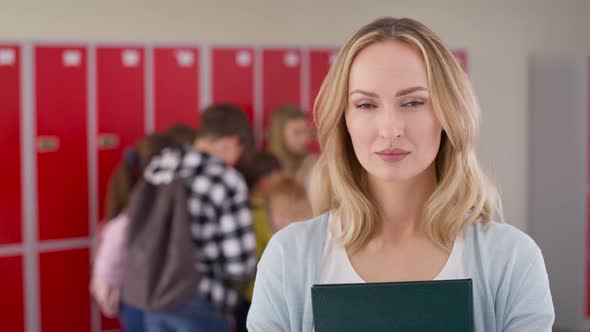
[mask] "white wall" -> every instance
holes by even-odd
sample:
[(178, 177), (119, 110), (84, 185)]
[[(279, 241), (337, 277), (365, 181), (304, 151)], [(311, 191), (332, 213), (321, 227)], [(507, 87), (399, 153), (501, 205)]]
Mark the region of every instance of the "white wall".
[(485, 1), (454, 0), (450, 1), (338, 0), (295, 1), (273, 0), (206, 0), (78, 1), (57, 0), (47, 1), (0, 0), (0, 39), (106, 40), (149, 41), (204, 41), (281, 44), (340, 44), (358, 27), (379, 16), (406, 16), (421, 20), (442, 36), (449, 46), (468, 49), (470, 75), (473, 79), (483, 110), (482, 136), (480, 145), (481, 159), (501, 189), (507, 221), (521, 228), (527, 228), (528, 157), (528, 76), (527, 57), (534, 52), (574, 49), (590, 49), (590, 1), (581, 0), (553, 1), (545, 0)]

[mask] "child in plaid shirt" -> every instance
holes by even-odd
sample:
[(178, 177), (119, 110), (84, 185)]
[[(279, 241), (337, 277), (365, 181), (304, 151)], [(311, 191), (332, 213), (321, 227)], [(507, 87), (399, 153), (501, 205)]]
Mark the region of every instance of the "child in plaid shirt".
[(167, 149), (153, 159), (144, 174), (145, 180), (155, 185), (166, 184), (179, 177), (191, 177), (188, 205), (192, 240), (195, 245), (195, 266), (201, 277), (199, 289), (195, 291), (195, 297), (172, 311), (160, 312), (149, 312), (145, 314), (146, 325), (149, 332), (170, 331), (227, 331), (230, 325), (229, 318), (238, 301), (239, 290), (254, 272), (256, 264), (256, 239), (252, 226), (252, 216), (248, 201), (248, 191), (244, 179), (233, 167), (238, 161), (244, 150), (249, 149), (253, 142), (253, 135), (249, 121), (245, 113), (238, 108), (228, 105), (215, 105), (206, 109), (201, 115), (201, 123), (194, 145)]

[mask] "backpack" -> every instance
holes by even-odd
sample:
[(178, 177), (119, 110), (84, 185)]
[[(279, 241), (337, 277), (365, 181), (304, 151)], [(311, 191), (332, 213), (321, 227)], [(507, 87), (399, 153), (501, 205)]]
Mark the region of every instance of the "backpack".
[(155, 185), (145, 181), (140, 181), (131, 195), (128, 210), (129, 223), (128, 230), (127, 253), (125, 261), (125, 281), (122, 289), (121, 300), (125, 303), (147, 311), (160, 311), (174, 308), (193, 297), (197, 294), (200, 276), (196, 268), (196, 246), (192, 243), (188, 209), (188, 189), (185, 183), (186, 179), (178, 178), (167, 184)]

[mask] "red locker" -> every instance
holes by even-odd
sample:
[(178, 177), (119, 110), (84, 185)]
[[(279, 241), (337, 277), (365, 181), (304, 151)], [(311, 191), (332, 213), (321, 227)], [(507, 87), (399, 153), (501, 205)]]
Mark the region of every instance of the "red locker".
[(301, 81), (302, 77), (301, 64), (301, 51), (298, 49), (267, 49), (263, 51), (263, 127), (266, 133), (268, 126), (271, 113), (281, 106), (285, 105), (306, 106), (302, 105), (301, 96)]
[(212, 61), (211, 77), (212, 83), (212, 99), (213, 103), (231, 103), (240, 106), (248, 115), (252, 123), (254, 123), (254, 70), (255, 62), (253, 48), (216, 48), (212, 50), (211, 62)]
[(40, 278), (41, 331), (46, 332), (79, 331), (91, 331), (91, 321), (90, 317), (91, 305), (88, 287), (90, 275), (89, 262), (89, 249), (76, 249), (75, 250), (41, 253), (39, 266)]
[(155, 48), (154, 55), (155, 70), (154, 75), (155, 99), (155, 129), (158, 131), (167, 129), (168, 127), (177, 123), (182, 123), (196, 128), (198, 126), (199, 114), (199, 91), (200, 87), (199, 82), (199, 58), (200, 54), (198, 48)]
[(458, 62), (467, 74), (468, 70), (468, 67), (467, 52), (464, 50), (453, 50), (452, 52)]
[(0, 45), (0, 142), (4, 143), (0, 160), (0, 182), (2, 186), (0, 193), (0, 215), (3, 219), (0, 223), (0, 244), (16, 243), (21, 242), (21, 194), (20, 131), (20, 49), (18, 45)]
[(78, 45), (62, 46), (37, 46), (35, 50), (36, 128), (38, 210), (39, 236), (40, 240), (88, 236), (88, 205), (87, 134), (87, 72), (86, 49)]
[(133, 146), (144, 135), (145, 121), (144, 49), (135, 47), (98, 47), (96, 51), (97, 71), (97, 129), (99, 205), (99, 220), (104, 217), (104, 201), (108, 180), (116, 164), (121, 161), (124, 148)]
[[(321, 86), (329, 70), (337, 55), (338, 49), (316, 49), (310, 51), (310, 71), (309, 76), (310, 80), (309, 89), (310, 87), (309, 96), (310, 96), (308, 108), (307, 109), (310, 121), (313, 127), (313, 123), (314, 111), (313, 107)], [(310, 145), (310, 150), (314, 153), (320, 153), (319, 145), (316, 139), (313, 139)]]
[(316, 49), (314, 50), (310, 50), (310, 89), (308, 110), (311, 118), (313, 114), (313, 106), (318, 93), (323, 82), (331, 66), (337, 55), (338, 49)]
[[(117, 47), (98, 47), (96, 51), (97, 71), (97, 120), (98, 174), (99, 206), (99, 219), (102, 220), (104, 216), (104, 205), (108, 182), (113, 170), (119, 161), (120, 163), (125, 147), (133, 147), (138, 140), (143, 136), (145, 125), (145, 79), (144, 48), (119, 46)], [(119, 327), (118, 320), (103, 318), (101, 323), (102, 329), (115, 329)]]
[(24, 303), (22, 258), (19, 256), (12, 257), (0, 257), (0, 269), (1, 273), (0, 290), (0, 294), (2, 294), (2, 300), (0, 300), (0, 311), (2, 314), (2, 331), (25, 332), (24, 322)]

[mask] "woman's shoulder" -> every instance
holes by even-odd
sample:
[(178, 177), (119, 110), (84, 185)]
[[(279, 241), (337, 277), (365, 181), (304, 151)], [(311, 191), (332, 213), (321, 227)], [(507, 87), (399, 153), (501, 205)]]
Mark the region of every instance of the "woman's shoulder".
[(481, 273), (490, 277), (488, 280), (494, 284), (499, 285), (502, 280), (507, 279), (518, 279), (523, 277), (533, 264), (543, 264), (543, 258), (541, 250), (532, 238), (524, 232), (509, 224), (496, 222), (491, 222), (486, 224), (480, 223), (475, 223), (467, 227), (465, 235), (465, 253), (468, 265), (471, 266), (473, 273)]
[(466, 269), (469, 276), (474, 281), (474, 297), (479, 308), (476, 314), (481, 325), (491, 313), (495, 313), (496, 326), (502, 330), (519, 331), (523, 330), (548, 331), (554, 320), (554, 314), (548, 278), (541, 250), (532, 238), (524, 232), (511, 225), (503, 223), (491, 222), (486, 225), (478, 223), (468, 226), (466, 230), (465, 245)]
[(527, 234), (514, 226), (509, 224), (492, 221), (486, 224), (479, 222), (467, 226), (466, 233), (466, 238), (471, 244), (487, 251), (496, 253), (505, 252), (507, 253), (512, 252), (530, 254), (540, 250), (534, 240)]
[[(327, 222), (329, 217), (327, 213), (306, 221), (293, 223), (277, 233), (273, 235), (262, 255), (258, 268), (261, 278), (275, 277), (280, 276), (287, 281), (290, 289), (298, 290), (313, 281), (321, 263), (321, 259), (326, 237)], [(300, 273), (293, 274), (284, 272), (287, 267), (290, 269), (296, 268)]]

